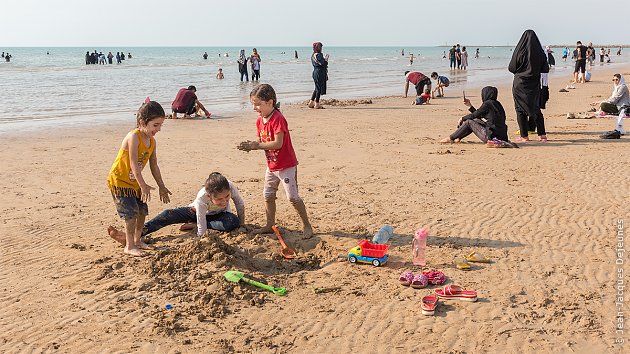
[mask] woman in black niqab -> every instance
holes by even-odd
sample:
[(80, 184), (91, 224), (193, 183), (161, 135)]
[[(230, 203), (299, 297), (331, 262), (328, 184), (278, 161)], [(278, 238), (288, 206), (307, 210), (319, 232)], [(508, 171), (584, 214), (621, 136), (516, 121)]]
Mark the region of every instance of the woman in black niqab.
[(546, 141), (546, 134), (544, 126), (544, 120), (540, 108), (540, 87), (541, 73), (549, 73), (549, 66), (547, 60), (547, 56), (536, 34), (533, 30), (526, 30), (519, 41), (515, 48), (510, 62), (508, 68), (510, 72), (514, 74), (513, 89), (513, 94), (518, 123), (520, 131), (521, 141), (528, 141), (528, 116), (536, 121), (537, 133), (541, 141)]

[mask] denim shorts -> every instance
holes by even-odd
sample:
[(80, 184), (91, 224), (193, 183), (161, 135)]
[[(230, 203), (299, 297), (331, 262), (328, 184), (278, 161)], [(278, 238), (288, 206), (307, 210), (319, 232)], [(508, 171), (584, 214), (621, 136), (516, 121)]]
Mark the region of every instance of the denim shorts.
[(142, 199), (135, 196), (113, 196), (116, 206), (117, 212), (120, 217), (125, 220), (135, 219), (139, 215), (148, 215), (148, 205), (140, 200)]

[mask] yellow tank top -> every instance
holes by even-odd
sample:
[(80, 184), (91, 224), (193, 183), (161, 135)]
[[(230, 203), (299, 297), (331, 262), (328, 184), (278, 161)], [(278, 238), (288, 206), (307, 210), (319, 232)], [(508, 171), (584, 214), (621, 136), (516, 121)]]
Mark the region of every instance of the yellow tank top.
[[(121, 147), (115, 160), (111, 168), (108, 178), (108, 186), (113, 196), (132, 196), (141, 197), (141, 192), (140, 187), (131, 169), (129, 150), (126, 150)], [(146, 147), (138, 129), (135, 129), (133, 132), (138, 135), (140, 142), (138, 148), (138, 167), (142, 170), (146, 165), (155, 148), (155, 140), (151, 136), (150, 146)]]

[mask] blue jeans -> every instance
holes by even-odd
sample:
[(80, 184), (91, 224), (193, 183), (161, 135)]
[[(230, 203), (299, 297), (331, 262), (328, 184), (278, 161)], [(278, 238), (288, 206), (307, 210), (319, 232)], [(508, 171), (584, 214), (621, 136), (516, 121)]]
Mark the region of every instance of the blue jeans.
[[(142, 236), (149, 234), (162, 228), (169, 225), (183, 223), (197, 223), (196, 214), (191, 207), (178, 207), (180, 208), (169, 209), (165, 210), (149, 221), (145, 223), (142, 233)], [(206, 215), (207, 228), (222, 231), (230, 231), (240, 227), (240, 220), (235, 214), (228, 212), (221, 212), (221, 213), (210, 215)]]
[(245, 77), (246, 81), (249, 81), (249, 77), (248, 72), (249, 71), (245, 70), (241, 72), (240, 73), (240, 81), (243, 81), (243, 77)]

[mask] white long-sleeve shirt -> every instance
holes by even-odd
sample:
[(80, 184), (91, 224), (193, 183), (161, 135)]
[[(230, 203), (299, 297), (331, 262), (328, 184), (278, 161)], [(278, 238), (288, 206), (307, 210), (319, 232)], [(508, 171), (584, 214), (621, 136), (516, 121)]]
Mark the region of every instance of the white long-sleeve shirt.
[[(206, 215), (214, 215), (223, 212), (231, 212), (229, 200), (225, 208), (221, 208), (213, 203), (210, 195), (206, 192), (205, 187), (202, 187), (198, 193), (194, 201), (188, 206), (195, 208), (196, 212), (198, 232), (197, 233), (198, 236), (203, 236), (207, 229)], [(244, 202), (238, 190), (232, 182), (228, 180), (230, 189), (231, 198), (237, 211), (244, 209)]]

